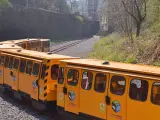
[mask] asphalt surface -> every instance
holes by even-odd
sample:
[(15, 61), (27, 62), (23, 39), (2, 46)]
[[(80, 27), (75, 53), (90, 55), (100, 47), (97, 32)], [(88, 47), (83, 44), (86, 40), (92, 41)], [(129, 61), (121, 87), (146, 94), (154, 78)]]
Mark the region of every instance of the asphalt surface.
[[(56, 54), (67, 55), (71, 56), (76, 57), (86, 58), (90, 52), (91, 52), (96, 41), (100, 39), (98, 38), (100, 37), (96, 36), (95, 37), (87, 39), (85, 39), (87, 40), (83, 42), (74, 46), (70, 47), (66, 49), (56, 53)], [(63, 45), (67, 44), (68, 43), (64, 43)], [(54, 48), (58, 46), (53, 46)]]

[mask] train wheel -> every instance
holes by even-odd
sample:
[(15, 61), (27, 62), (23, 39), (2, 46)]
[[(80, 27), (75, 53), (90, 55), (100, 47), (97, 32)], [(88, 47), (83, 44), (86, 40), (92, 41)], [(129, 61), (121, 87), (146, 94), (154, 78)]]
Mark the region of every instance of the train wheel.
[(32, 103), (33, 108), (39, 111), (45, 111), (46, 109), (46, 104), (45, 103), (41, 103), (37, 101), (32, 99), (31, 103)]

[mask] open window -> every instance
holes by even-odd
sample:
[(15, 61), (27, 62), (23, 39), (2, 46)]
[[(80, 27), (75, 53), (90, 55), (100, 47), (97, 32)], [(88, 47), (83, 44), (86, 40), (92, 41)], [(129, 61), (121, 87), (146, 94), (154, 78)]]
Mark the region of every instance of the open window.
[(15, 58), (13, 68), (16, 70), (18, 70), (19, 64), (19, 59)]
[(125, 77), (121, 76), (116, 76), (116, 75), (111, 78), (110, 90), (112, 94), (121, 95), (123, 95), (125, 91), (126, 81)]
[(82, 80), (81, 87), (85, 90), (90, 90), (92, 88), (93, 74), (92, 72), (88, 71), (84, 71), (82, 75)]
[(0, 65), (3, 66), (4, 64), (4, 56), (0, 56)]
[(143, 101), (143, 102), (147, 100), (148, 90), (148, 86), (149, 86), (147, 81), (146, 80), (142, 80), (138, 79), (134, 78), (136, 79), (131, 80), (130, 84), (130, 88), (129, 95), (131, 99), (139, 101)]
[(26, 60), (22, 59), (21, 58), (20, 68), (20, 72), (23, 73), (25, 72), (26, 64)]
[(58, 65), (52, 65), (51, 70), (51, 76), (52, 80), (57, 80), (58, 79), (58, 75), (59, 67)]
[(58, 82), (59, 84), (63, 84), (64, 80), (64, 68), (60, 67), (59, 69)]
[(44, 63), (42, 66), (41, 79), (44, 79), (45, 77), (46, 65)]
[(9, 66), (10, 69), (12, 69), (14, 60), (14, 57), (10, 57)]
[(4, 65), (7, 69), (9, 66), (9, 56), (6, 56), (5, 59), (5, 63)]
[(159, 105), (160, 107), (160, 82), (155, 82), (155, 84), (154, 82), (152, 86), (151, 97), (151, 102), (156, 105)]
[(106, 74), (102, 73), (97, 73), (95, 77), (94, 89), (95, 91), (100, 93), (104, 93), (106, 89), (106, 81), (107, 83), (106, 78)]
[(26, 74), (31, 75), (32, 71), (33, 63), (32, 61), (28, 61), (27, 63), (26, 70)]
[(78, 83), (79, 75), (79, 71), (75, 69), (70, 69), (68, 72), (68, 76), (67, 74), (68, 78), (67, 76), (67, 81), (69, 85), (76, 86)]
[(38, 76), (39, 72), (39, 68), (41, 66), (37, 63), (34, 63), (32, 74), (35, 76)]

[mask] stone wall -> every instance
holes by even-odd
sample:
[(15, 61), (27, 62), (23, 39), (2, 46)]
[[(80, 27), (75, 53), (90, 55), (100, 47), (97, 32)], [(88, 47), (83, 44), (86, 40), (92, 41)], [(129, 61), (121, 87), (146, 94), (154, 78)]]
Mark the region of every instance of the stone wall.
[(99, 28), (99, 23), (96, 21), (89, 21), (85, 20), (83, 23), (78, 20), (74, 15), (68, 14), (55, 13), (43, 10), (35, 9), (32, 8), (28, 9), (21, 9), (17, 10), (13, 9), (9, 8), (11, 9), (1, 10), (0, 13), (0, 40), (16, 39), (33, 37), (31, 38), (40, 38), (59, 39), (76, 39), (84, 37), (89, 37), (98, 32)]

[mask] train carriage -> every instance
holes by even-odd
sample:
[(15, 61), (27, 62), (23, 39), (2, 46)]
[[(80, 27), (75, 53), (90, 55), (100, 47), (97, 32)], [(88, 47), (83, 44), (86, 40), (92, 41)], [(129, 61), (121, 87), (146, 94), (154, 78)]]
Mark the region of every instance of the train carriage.
[(32, 39), (26, 39), (12, 40), (4, 41), (0, 42), (0, 44), (6, 45), (7, 48), (7, 45), (13, 45), (18, 46), (24, 49), (37, 51), (44, 52), (49, 52), (50, 48), (50, 40), (48, 39), (43, 39), (36, 38)]
[(74, 57), (59, 55), (48, 53), (44, 53), (35, 51), (27, 50), (19, 49), (21, 50), (17, 50), (11, 49), (13, 50), (8, 50), (4, 49), (6, 50), (1, 50), (0, 57), (1, 58), (0, 65), (0, 72), (1, 70), (0, 78), (0, 82), (3, 87), (8, 90), (12, 92), (13, 92), (14, 96), (19, 99), (25, 98), (27, 99), (31, 99), (32, 103), (34, 107), (40, 110), (45, 109), (46, 104), (51, 103), (55, 105), (56, 99), (56, 89), (58, 73), (59, 66), (60, 60), (69, 59), (75, 59)]
[(41, 46), (42, 50), (40, 51), (45, 52), (49, 52), (50, 50), (50, 40), (48, 39), (41, 39)]
[(82, 116), (93, 120), (159, 120), (160, 108), (160, 67), (155, 67), (139, 65), (134, 65), (122, 63), (112, 62), (105, 62), (100, 60), (84, 59), (80, 59), (78, 60), (61, 60), (60, 65), (58, 82), (57, 87), (57, 101), (58, 111), (63, 111), (72, 113), (78, 116)]

